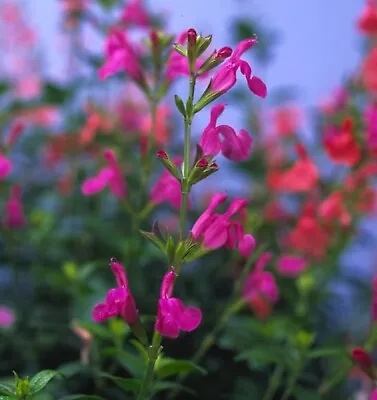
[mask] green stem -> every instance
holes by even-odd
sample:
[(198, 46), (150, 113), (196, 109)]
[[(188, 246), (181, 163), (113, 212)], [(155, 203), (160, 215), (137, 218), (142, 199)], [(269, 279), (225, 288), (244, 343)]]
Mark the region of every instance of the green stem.
[(263, 400), (272, 400), (276, 392), (280, 385), (284, 370), (284, 367), (281, 365), (277, 365), (273, 374), (269, 380), (269, 385), (265, 394), (263, 398)]
[(141, 387), (140, 392), (136, 400), (145, 400), (149, 399), (153, 383), (154, 377), (154, 368), (160, 351), (162, 338), (160, 334), (155, 331), (153, 336), (152, 343), (149, 349), (148, 354), (148, 363), (147, 367)]
[[(197, 364), (201, 361), (203, 357), (207, 352), (214, 344), (219, 333), (228, 322), (229, 318), (235, 313), (239, 311), (243, 306), (245, 304), (243, 300), (239, 300), (226, 307), (212, 331), (206, 335), (199, 348), (191, 359), (193, 363)], [(178, 385), (170, 394), (168, 397), (169, 400), (173, 400), (177, 397), (181, 390)], [(189, 373), (183, 373), (178, 376), (177, 383), (180, 384), (185, 380)]]
[(184, 159), (183, 164), (181, 190), (182, 188), (182, 199), (180, 211), (180, 238), (183, 239), (185, 231), (186, 219), (187, 219), (188, 199), (190, 190), (190, 186), (188, 181), (188, 177), (190, 172), (190, 161), (191, 139), (191, 129), (193, 117), (193, 107), (194, 97), (196, 78), (195, 74), (191, 74), (189, 84), (189, 95), (188, 99), (187, 104), (191, 104), (191, 107), (187, 107), (187, 114), (184, 121)]

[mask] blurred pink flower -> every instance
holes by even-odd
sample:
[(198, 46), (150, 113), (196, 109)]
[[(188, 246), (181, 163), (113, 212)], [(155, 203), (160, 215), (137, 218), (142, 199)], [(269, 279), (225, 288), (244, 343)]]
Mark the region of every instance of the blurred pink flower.
[(372, 105), (368, 106), (365, 112), (364, 116), (366, 124), (367, 133), (367, 137), (366, 140), (368, 149), (369, 149), (374, 156), (377, 156), (377, 104), (370, 104)]
[(15, 321), (15, 316), (13, 311), (9, 308), (4, 306), (0, 306), (0, 328), (6, 328), (12, 326)]
[(303, 257), (295, 255), (290, 255), (286, 254), (279, 257), (276, 267), (280, 275), (288, 277), (296, 277), (299, 275), (307, 268), (308, 264), (306, 260)]
[(122, 70), (134, 80), (139, 80), (143, 77), (142, 68), (139, 59), (135, 49), (132, 45), (125, 33), (117, 29), (113, 29), (108, 36), (106, 40), (105, 49), (106, 60), (102, 67), (99, 70), (99, 75), (100, 79), (104, 80)]
[(126, 273), (122, 265), (112, 258), (110, 262), (110, 266), (116, 279), (117, 287), (109, 290), (106, 296), (105, 302), (96, 304), (92, 312), (92, 317), (95, 322), (102, 322), (112, 317), (115, 317), (119, 315), (130, 325), (136, 324), (139, 320), (139, 313), (136, 307), (135, 301), (129, 288)]
[(15, 91), (15, 96), (23, 100), (30, 100), (34, 99), (40, 95), (42, 89), (40, 77), (36, 75), (32, 75), (23, 78), (16, 82)]
[[(166, 143), (168, 139), (170, 134), (170, 130), (169, 121), (171, 117), (171, 109), (167, 106), (163, 105), (159, 105), (156, 112), (156, 125), (154, 135), (154, 140), (157, 146), (160, 146)], [(152, 119), (150, 114), (148, 114), (142, 118), (140, 122), (140, 130), (143, 135), (147, 136), (152, 134)]]
[(158, 312), (155, 326), (155, 330), (165, 337), (172, 338), (177, 338), (181, 330), (184, 331), (190, 332), (196, 329), (199, 325), (202, 319), (202, 314), (199, 308), (193, 307), (185, 307), (182, 301), (177, 298), (171, 297), (173, 291), (175, 278), (176, 276), (174, 271), (170, 271), (165, 274), (162, 282), (158, 307)]
[(11, 229), (16, 229), (23, 228), (26, 224), (26, 219), (24, 215), (23, 208), (21, 200), (21, 188), (17, 185), (13, 185), (11, 188), (10, 196), (6, 204), (6, 213), (5, 226)]
[(104, 152), (104, 156), (107, 162), (108, 167), (102, 168), (96, 176), (87, 179), (82, 185), (81, 190), (84, 195), (89, 196), (97, 193), (103, 190), (108, 186), (115, 197), (119, 199), (124, 199), (127, 194), (127, 190), (126, 183), (123, 177), (121, 169), (112, 150), (106, 149)]
[(148, 27), (150, 22), (150, 18), (148, 14), (147, 9), (142, 6), (142, 0), (130, 0), (124, 8), (122, 14), (122, 21), (128, 25), (138, 25), (142, 27)]
[(254, 270), (250, 273), (245, 282), (242, 296), (250, 305), (258, 318), (263, 319), (267, 318), (270, 314), (272, 305), (278, 301), (279, 295), (279, 291), (274, 277), (272, 273), (264, 271), (265, 265), (269, 262), (272, 257), (270, 253), (262, 253), (256, 263)]
[(0, 179), (4, 179), (12, 172), (13, 168), (13, 164), (11, 160), (10, 160), (2, 154), (0, 152)]
[(217, 120), (224, 110), (225, 106), (224, 104), (218, 104), (212, 107), (210, 121), (209, 123), (203, 132), (199, 143), (205, 155), (216, 156), (221, 151), (225, 157), (233, 161), (243, 161), (250, 157), (252, 139), (250, 135), (246, 130), (242, 129), (238, 135), (236, 133), (234, 129), (228, 125), (217, 125)]
[(377, 389), (374, 389), (371, 394), (369, 400), (377, 400)]

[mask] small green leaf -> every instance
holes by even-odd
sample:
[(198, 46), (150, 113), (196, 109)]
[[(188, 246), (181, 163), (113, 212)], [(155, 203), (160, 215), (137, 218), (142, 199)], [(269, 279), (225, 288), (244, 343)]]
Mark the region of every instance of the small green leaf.
[(98, 0), (98, 3), (103, 7), (109, 9), (113, 7), (120, 2), (118, 1), (120, 0)]
[(128, 351), (120, 351), (116, 347), (112, 347), (104, 350), (100, 353), (104, 356), (110, 357), (114, 357), (120, 364), (124, 368), (133, 376), (136, 378), (140, 378), (143, 376), (145, 369), (145, 362), (143, 358), (138, 354), (132, 353)]
[(144, 346), (138, 341), (134, 339), (130, 340), (131, 343), (135, 348), (144, 360), (145, 364), (149, 363), (148, 362), (148, 353)]
[(13, 396), (1, 396), (0, 394), (0, 400), (17, 400), (17, 398)]
[(153, 233), (140, 230), (140, 233), (146, 238), (155, 246), (159, 249), (164, 253), (165, 253), (165, 243), (164, 243), (154, 234)]
[(175, 103), (177, 108), (184, 117), (186, 116), (186, 112), (184, 104), (182, 99), (177, 95), (174, 96), (175, 100)]
[(101, 377), (110, 379), (120, 388), (124, 391), (129, 392), (138, 393), (140, 390), (141, 384), (141, 380), (139, 379), (124, 378), (111, 375), (112, 374), (105, 373), (101, 373), (100, 375)]
[(13, 396), (14, 394), (14, 390), (13, 390), (8, 386), (0, 383), (0, 395), (5, 395), (10, 396), (8, 395)]
[(206, 370), (200, 367), (194, 363), (190, 361), (186, 360), (176, 360), (168, 358), (161, 358), (156, 366), (156, 375), (161, 379), (180, 374), (185, 373), (197, 372), (203, 375), (207, 374)]
[(60, 375), (60, 373), (56, 371), (52, 370), (43, 370), (38, 373), (31, 379), (30, 384), (30, 394), (33, 395), (38, 392), (42, 390), (55, 376)]

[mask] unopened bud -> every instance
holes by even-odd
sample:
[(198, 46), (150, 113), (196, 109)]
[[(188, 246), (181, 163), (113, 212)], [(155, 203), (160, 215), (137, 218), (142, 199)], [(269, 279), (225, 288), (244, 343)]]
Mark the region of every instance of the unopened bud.
[(167, 160), (169, 158), (167, 153), (165, 153), (167, 152), (163, 150), (159, 150), (158, 152), (157, 150), (156, 156), (161, 159), (165, 159)]
[(215, 53), (215, 58), (218, 59), (223, 60), (231, 56), (233, 51), (232, 50), (230, 47), (224, 47), (220, 49)]
[(352, 357), (352, 359), (362, 370), (364, 372), (373, 380), (377, 379), (376, 378), (376, 371), (374, 365), (373, 360), (369, 353), (367, 352), (363, 349), (359, 347), (353, 349), (351, 357)]
[(159, 150), (156, 154), (159, 159), (166, 169), (178, 180), (181, 178), (177, 167), (173, 161), (170, 158), (167, 152), (163, 150)]
[(208, 167), (208, 163), (209, 164), (207, 159), (206, 158), (202, 158), (196, 163), (196, 167), (200, 168), (204, 168)]
[(187, 33), (187, 37), (188, 45), (190, 46), (194, 46), (196, 45), (197, 37), (197, 31), (196, 33), (195, 29), (191, 28), (192, 29), (189, 29)]

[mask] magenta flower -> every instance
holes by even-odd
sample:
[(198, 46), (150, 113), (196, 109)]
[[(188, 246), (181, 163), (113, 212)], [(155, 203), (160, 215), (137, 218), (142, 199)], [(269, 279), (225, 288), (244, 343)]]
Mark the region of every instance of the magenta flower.
[(170, 271), (165, 274), (162, 282), (158, 307), (158, 312), (155, 326), (155, 330), (165, 337), (172, 338), (177, 338), (181, 330), (184, 331), (190, 332), (196, 329), (199, 325), (202, 319), (202, 314), (199, 308), (193, 307), (185, 307), (182, 301), (177, 298), (171, 297), (173, 291), (175, 279), (176, 276), (174, 271)]
[(270, 260), (272, 256), (270, 253), (263, 253), (256, 263), (254, 270), (250, 273), (245, 282), (242, 295), (243, 299), (249, 302), (254, 311), (259, 318), (264, 318), (268, 317), (271, 311), (271, 305), (277, 302), (279, 295), (279, 291), (274, 276), (270, 272), (264, 271), (265, 266)]
[(307, 261), (302, 257), (295, 255), (282, 255), (277, 261), (277, 269), (282, 276), (292, 277), (296, 277), (302, 273), (306, 269), (308, 265)]
[(138, 25), (142, 27), (148, 27), (150, 18), (146, 10), (142, 5), (142, 0), (132, 0), (124, 7), (122, 14), (122, 21), (128, 25)]
[(227, 158), (233, 161), (243, 161), (249, 158), (251, 150), (252, 140), (251, 136), (246, 130), (242, 129), (238, 136), (234, 129), (228, 125), (223, 125), (217, 126), (217, 121), (225, 108), (225, 104), (218, 104), (212, 107), (211, 112), (210, 122), (204, 130), (199, 143), (204, 152), (205, 155), (215, 156), (220, 152)]
[(113, 29), (110, 33), (106, 41), (106, 45), (105, 52), (106, 58), (105, 62), (99, 71), (99, 75), (100, 79), (104, 80), (122, 70), (134, 80), (141, 80), (143, 76), (142, 69), (138, 56), (128, 39), (125, 33), (117, 29)]
[(93, 177), (87, 179), (82, 185), (81, 189), (82, 193), (86, 196), (90, 196), (98, 193), (103, 190), (108, 186), (115, 197), (122, 199), (126, 198), (127, 193), (127, 189), (125, 180), (123, 178), (121, 169), (116, 159), (114, 152), (108, 149), (104, 151), (104, 158), (106, 159), (108, 166), (101, 169), (97, 175)]
[(0, 152), (0, 179), (4, 179), (11, 173), (13, 168), (13, 164), (11, 160), (10, 160), (2, 154)]
[(15, 321), (15, 316), (13, 312), (10, 308), (4, 306), (0, 306), (0, 328), (6, 328), (12, 326)]
[(10, 196), (6, 204), (6, 213), (5, 226), (11, 229), (16, 229), (23, 228), (26, 224), (26, 219), (24, 215), (23, 208), (21, 200), (21, 189), (19, 185), (14, 185), (11, 189)]
[(375, 106), (369, 106), (366, 111), (365, 114), (365, 118), (367, 133), (367, 143), (368, 147), (374, 155), (377, 155), (377, 107)]
[(92, 317), (95, 322), (102, 322), (113, 317), (120, 316), (131, 326), (139, 322), (139, 313), (136, 307), (136, 304), (132, 294), (129, 288), (126, 273), (122, 265), (116, 261), (113, 257), (110, 262), (110, 266), (117, 282), (117, 288), (110, 289), (107, 294), (104, 302), (96, 304), (92, 312)]
[(375, 389), (371, 392), (369, 400), (377, 400), (377, 389)]
[(227, 199), (227, 195), (219, 193), (213, 196), (208, 207), (198, 219), (191, 230), (192, 237), (196, 240), (202, 240), (204, 247), (213, 250), (225, 246), (232, 249), (237, 248), (244, 257), (249, 257), (255, 248), (255, 239), (249, 234), (245, 234), (242, 226), (240, 222), (236, 220), (231, 220), (231, 217), (241, 213), (247, 205), (247, 200), (239, 198), (234, 199), (229, 206), (227, 211), (223, 214), (218, 214), (214, 213), (215, 209)]
[[(171, 174), (168, 170), (164, 170), (161, 176), (154, 185), (151, 190), (150, 196), (151, 202), (157, 205), (162, 203), (166, 201), (171, 204), (173, 208), (179, 209), (181, 205), (181, 201), (182, 197), (181, 188), (179, 181), (174, 177)], [(174, 164), (178, 166), (182, 163), (182, 159), (178, 157), (173, 160)]]
[(241, 73), (245, 76), (249, 89), (258, 96), (264, 98), (267, 94), (267, 90), (266, 86), (260, 78), (252, 75), (252, 71), (250, 66), (245, 60), (241, 60), (241, 56), (251, 47), (257, 42), (257, 38), (249, 38), (251, 39), (246, 39), (240, 42), (231, 56), (220, 68), (211, 81), (209, 91), (212, 93), (216, 92), (223, 94), (232, 88), (235, 84), (237, 80), (237, 72), (240, 68)]

